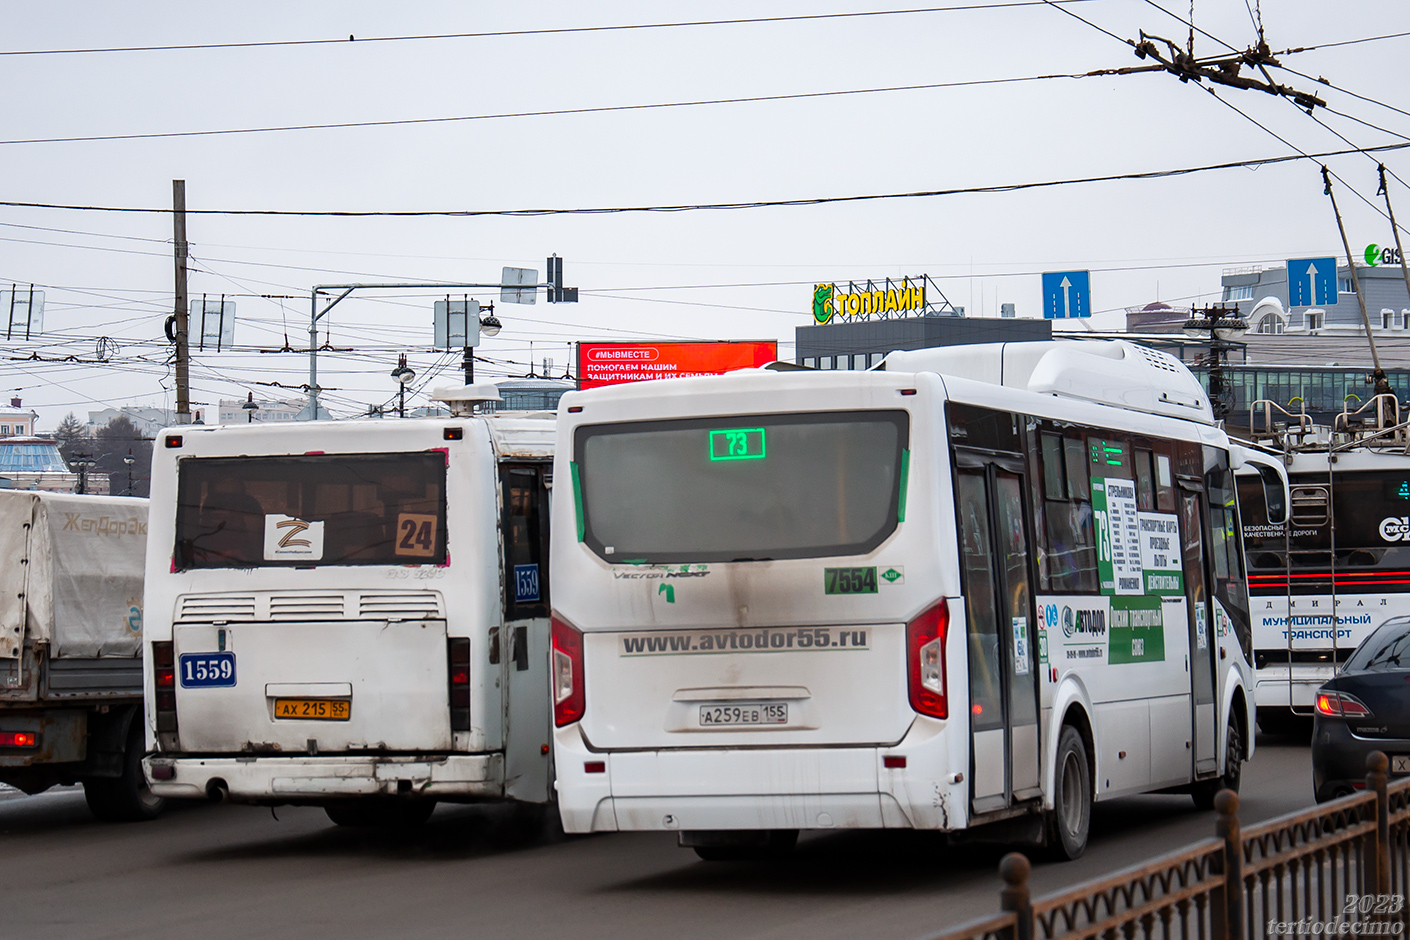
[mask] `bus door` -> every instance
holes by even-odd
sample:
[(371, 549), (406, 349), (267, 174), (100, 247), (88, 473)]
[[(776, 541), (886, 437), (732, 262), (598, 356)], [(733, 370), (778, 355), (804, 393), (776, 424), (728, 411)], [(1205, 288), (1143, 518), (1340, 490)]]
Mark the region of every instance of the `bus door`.
[(994, 811), (1040, 795), (1037, 660), (1031, 643), (1035, 626), (1030, 576), (1023, 468), (1022, 458), (958, 452), (957, 501), (965, 600), (970, 697), (971, 762), (970, 769), (972, 810), (976, 813)]
[(1217, 771), (1216, 751), (1218, 711), (1215, 700), (1216, 648), (1205, 544), (1205, 496), (1202, 485), (1181, 479), (1179, 495), (1179, 521), (1182, 544), (1182, 558), (1187, 600), (1189, 638), (1188, 669), (1191, 683), (1192, 733), (1191, 746), (1195, 775), (1203, 775)]
[(498, 662), (507, 705), (508, 725), (505, 738), (507, 796), (541, 802), (548, 799), (549, 759), (543, 749), (548, 743), (550, 725), (548, 679), (549, 612), (548, 551), (549, 527), (549, 489), (553, 467), (545, 462), (519, 461), (501, 463), (504, 624), (490, 642), (491, 663)]

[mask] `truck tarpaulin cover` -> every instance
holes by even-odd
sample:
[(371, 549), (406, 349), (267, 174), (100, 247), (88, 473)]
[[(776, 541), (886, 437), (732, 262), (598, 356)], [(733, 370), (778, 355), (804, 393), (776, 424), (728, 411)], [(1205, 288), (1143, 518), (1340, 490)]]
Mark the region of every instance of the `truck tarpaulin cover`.
[(578, 372), (581, 389), (638, 381), (722, 374), (740, 369), (761, 367), (777, 359), (777, 343), (773, 341), (714, 341), (710, 342), (583, 342), (578, 343)]
[(8, 562), (0, 567), (0, 658), (17, 659), (25, 639), (49, 642), (49, 656), (56, 658), (132, 658), (140, 653), (143, 581), (149, 505), (145, 499), (57, 494), (28, 491), (0, 491), (0, 557)]

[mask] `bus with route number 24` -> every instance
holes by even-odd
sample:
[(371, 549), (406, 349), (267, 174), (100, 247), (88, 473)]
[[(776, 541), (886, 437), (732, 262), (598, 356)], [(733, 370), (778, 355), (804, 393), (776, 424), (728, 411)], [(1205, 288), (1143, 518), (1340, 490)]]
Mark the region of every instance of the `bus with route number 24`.
[(147, 557), (145, 655), (148, 773), (152, 791), (160, 796), (319, 806), (339, 825), (414, 825), (425, 821), (438, 801), (512, 801), (526, 824), (552, 804), (548, 684), (548, 489), (552, 482), (553, 413), (470, 414), (475, 402), (499, 397), (490, 386), (438, 392), (451, 406), (451, 417), (172, 428), (157, 436)]
[(566, 831), (668, 830), (707, 860), (785, 851), (802, 829), (905, 828), (958, 832), (996, 823), (1007, 841), (1044, 843), (1059, 857), (1075, 858), (1086, 848), (1092, 803), (1142, 791), (1185, 792), (1207, 807), (1220, 787), (1238, 788), (1242, 762), (1253, 753), (1252, 672), (1247, 591), (1233, 475), (1249, 454), (1217, 428), (1204, 392), (1184, 366), (1164, 353), (1120, 341), (993, 344), (892, 353), (872, 371), (816, 371), (787, 366), (570, 393), (561, 400), (555, 460), (551, 676), (558, 799)]

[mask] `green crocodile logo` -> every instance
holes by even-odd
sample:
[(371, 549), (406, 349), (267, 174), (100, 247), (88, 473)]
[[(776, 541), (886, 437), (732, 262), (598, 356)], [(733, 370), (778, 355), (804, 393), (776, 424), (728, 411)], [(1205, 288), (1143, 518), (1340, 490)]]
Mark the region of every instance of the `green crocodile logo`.
[(813, 301), (813, 314), (816, 322), (820, 325), (827, 324), (834, 315), (833, 300), (834, 285), (829, 284), (820, 284), (815, 286)]

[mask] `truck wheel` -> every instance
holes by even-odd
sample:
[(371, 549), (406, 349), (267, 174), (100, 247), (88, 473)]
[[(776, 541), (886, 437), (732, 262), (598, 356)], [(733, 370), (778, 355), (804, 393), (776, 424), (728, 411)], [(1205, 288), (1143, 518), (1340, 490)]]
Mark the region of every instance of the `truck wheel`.
[(145, 742), (141, 716), (134, 716), (128, 736), (123, 758), (123, 770), (121, 776), (113, 778), (87, 778), (83, 780), (85, 799), (94, 817), (106, 822), (120, 822), (143, 821), (156, 818), (165, 809), (166, 799), (152, 794), (143, 772), (142, 761)]
[(373, 797), (342, 800), (325, 804), (324, 809), (329, 819), (338, 826), (355, 827), (414, 828), (424, 825), (434, 811), (436, 801), (428, 799), (412, 800)]
[(1221, 789), (1229, 789), (1237, 794), (1241, 780), (1241, 764), (1243, 760), (1243, 749), (1239, 725), (1235, 717), (1231, 713), (1226, 731), (1226, 770), (1221, 776), (1206, 780), (1196, 782), (1191, 791), (1192, 799), (1199, 810), (1214, 810), (1214, 798)]
[(1056, 860), (1075, 860), (1084, 853), (1089, 834), (1092, 800), (1090, 764), (1084, 741), (1078, 731), (1072, 725), (1065, 725), (1061, 733), (1056, 754), (1054, 785), (1054, 809), (1049, 815), (1047, 825), (1047, 842), (1052, 857)]

